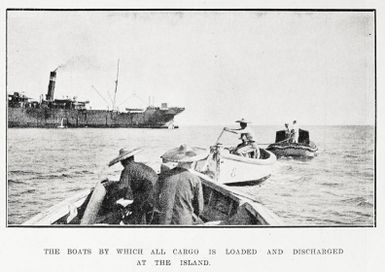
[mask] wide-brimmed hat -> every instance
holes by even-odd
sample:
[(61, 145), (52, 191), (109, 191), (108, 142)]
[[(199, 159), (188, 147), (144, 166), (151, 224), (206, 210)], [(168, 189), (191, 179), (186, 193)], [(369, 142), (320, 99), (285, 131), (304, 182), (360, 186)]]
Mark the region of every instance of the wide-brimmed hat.
[(168, 151), (161, 156), (162, 159), (167, 161), (170, 162), (192, 162), (200, 160), (205, 158), (208, 156), (208, 152), (206, 149), (197, 147), (191, 147), (184, 144), (176, 148), (174, 148)]
[(137, 147), (139, 148), (131, 149), (123, 148), (119, 150), (119, 156), (115, 158), (109, 162), (108, 166), (111, 166), (115, 164), (120, 161), (124, 160), (139, 153), (139, 152), (143, 151), (143, 148), (141, 147)]
[(243, 118), (242, 119), (235, 121), (238, 123), (245, 123), (246, 124), (251, 123), (251, 122)]

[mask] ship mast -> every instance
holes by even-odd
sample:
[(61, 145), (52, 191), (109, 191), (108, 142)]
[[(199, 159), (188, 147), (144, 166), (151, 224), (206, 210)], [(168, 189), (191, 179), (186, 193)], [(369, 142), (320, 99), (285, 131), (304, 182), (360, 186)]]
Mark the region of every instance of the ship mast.
[(119, 71), (119, 60), (118, 58), (117, 65), (117, 76), (115, 82), (115, 86), (114, 95), (112, 109), (114, 112), (115, 108), (116, 96), (118, 87), (118, 83)]

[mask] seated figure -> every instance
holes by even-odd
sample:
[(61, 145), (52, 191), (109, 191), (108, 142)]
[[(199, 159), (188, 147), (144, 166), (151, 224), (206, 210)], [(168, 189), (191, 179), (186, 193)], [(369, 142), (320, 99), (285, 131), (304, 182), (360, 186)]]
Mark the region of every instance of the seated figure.
[[(248, 126), (249, 121), (246, 121), (246, 120), (242, 118), (241, 120), (235, 121), (240, 124), (240, 128), (235, 129), (225, 128), (226, 131), (234, 133), (239, 134), (242, 141), (243, 142), (239, 144), (234, 152), (234, 154), (238, 154), (245, 157), (250, 157), (258, 159), (260, 155), (260, 153), (259, 148), (255, 140), (255, 137), (253, 133)], [(252, 152), (253, 154), (254, 155), (250, 156)]]

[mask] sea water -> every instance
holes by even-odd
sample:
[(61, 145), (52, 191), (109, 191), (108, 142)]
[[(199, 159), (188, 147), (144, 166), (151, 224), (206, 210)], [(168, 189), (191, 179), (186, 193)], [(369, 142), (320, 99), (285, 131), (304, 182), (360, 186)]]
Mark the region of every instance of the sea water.
[[(81, 190), (89, 188), (103, 178), (118, 179), (122, 168), (120, 163), (108, 168), (107, 163), (118, 155), (119, 149), (123, 147), (134, 148), (143, 145), (144, 151), (136, 156), (136, 160), (153, 165), (159, 165), (161, 156), (164, 152), (181, 144), (196, 146), (207, 147), (215, 143), (223, 127), (209, 126), (183, 126), (176, 130), (158, 129), (131, 129), (127, 128), (103, 129), (84, 128), (72, 129), (7, 129), (8, 203), (8, 224), (20, 224), (36, 214)], [(306, 126), (302, 129), (309, 130), (311, 140), (319, 147), (318, 156), (311, 160), (279, 159), (273, 169), (272, 176), (260, 185), (240, 188), (245, 194), (258, 201), (282, 218), (285, 225), (292, 226), (332, 226), (336, 225), (359, 226), (372, 226), (374, 222), (375, 183), (374, 178), (374, 126)], [(253, 126), (258, 143), (263, 144), (274, 142), (275, 131), (282, 128), (273, 126)], [(226, 144), (238, 144), (237, 135), (225, 133), (219, 141)]]

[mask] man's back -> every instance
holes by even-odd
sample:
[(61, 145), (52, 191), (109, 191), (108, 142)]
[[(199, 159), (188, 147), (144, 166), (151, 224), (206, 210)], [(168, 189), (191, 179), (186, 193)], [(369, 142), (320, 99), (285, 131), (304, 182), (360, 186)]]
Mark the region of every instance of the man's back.
[(133, 209), (138, 210), (143, 208), (143, 205), (150, 204), (152, 205), (153, 200), (152, 198), (153, 194), (153, 190), (158, 177), (155, 171), (151, 168), (145, 164), (132, 161), (125, 166), (121, 174), (119, 182), (111, 188), (109, 193), (114, 200), (124, 197), (125, 198), (134, 200)]
[(200, 179), (192, 174), (188, 170), (177, 167), (159, 176), (156, 192), (158, 200), (158, 208), (160, 212), (159, 221), (160, 224), (180, 224), (191, 225), (193, 222), (193, 213), (199, 214), (203, 209), (203, 193)]
[(125, 183), (125, 185), (129, 185), (126, 183), (129, 183), (131, 188), (134, 192), (139, 190), (140, 191), (145, 184), (150, 183), (154, 185), (158, 178), (156, 172), (150, 167), (142, 163), (133, 161), (126, 166), (122, 172), (120, 182)]

